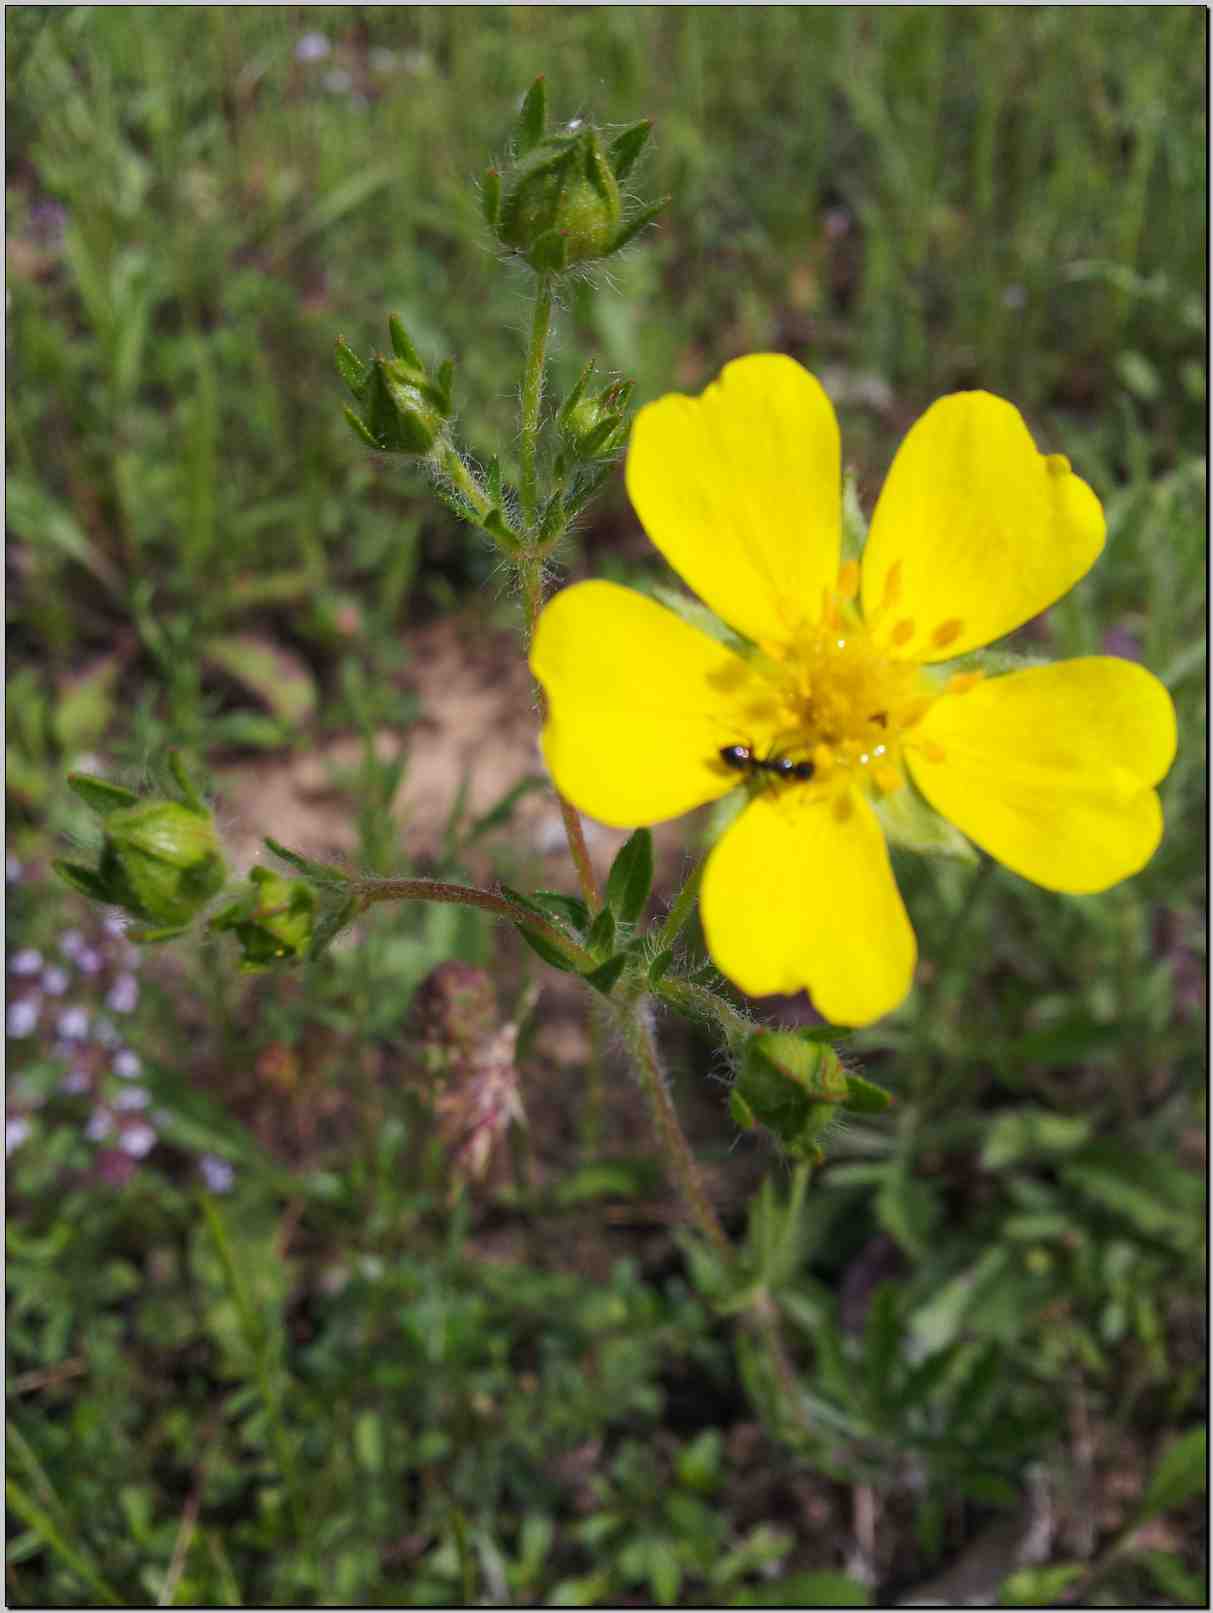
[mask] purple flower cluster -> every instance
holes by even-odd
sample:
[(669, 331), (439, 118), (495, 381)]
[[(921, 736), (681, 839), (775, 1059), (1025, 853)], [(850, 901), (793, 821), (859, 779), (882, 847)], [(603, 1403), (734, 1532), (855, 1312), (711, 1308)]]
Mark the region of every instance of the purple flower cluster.
[[(139, 1082), (144, 1070), (139, 1054), (126, 1043), (127, 1023), (139, 1005), (141, 951), (127, 939), (125, 919), (110, 913), (89, 933), (74, 927), (63, 931), (46, 954), (30, 945), (7, 950), (5, 1019), (10, 1075), (6, 1100), (6, 1158), (36, 1136), (36, 1113), (48, 1096), (44, 1085), (23, 1077), (22, 1069), (51, 1058), (64, 1066), (58, 1085), (60, 1093), (88, 1102), (82, 1135), (97, 1146), (95, 1165), (100, 1180), (111, 1185), (124, 1184), (158, 1144), (157, 1116), (150, 1112), (150, 1094)], [(198, 1161), (199, 1175), (212, 1191), (223, 1192), (232, 1185), (233, 1169), (219, 1157), (205, 1154)], [(24, 883), (29, 872), (11, 855), (6, 860), (6, 884)]]

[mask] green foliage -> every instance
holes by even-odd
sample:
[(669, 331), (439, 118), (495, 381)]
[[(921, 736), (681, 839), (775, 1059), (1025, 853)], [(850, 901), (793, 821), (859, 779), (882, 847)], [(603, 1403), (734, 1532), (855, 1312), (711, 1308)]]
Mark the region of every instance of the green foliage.
[[(133, 1084), (101, 1041), (75, 1046), (54, 1027), (76, 1000), (11, 973), (10, 1003), (41, 992), (37, 1035), (9, 1034), (9, 1115), (29, 1130), (9, 1158), (9, 1600), (13, 1605), (132, 1604), (859, 1605), (910, 1589), (1024, 1499), (1040, 1467), (1066, 1498), (1076, 1421), (1123, 1438), (1143, 1477), (1093, 1545), (1060, 1507), (1054, 1557), (1004, 1581), (1004, 1603), (1048, 1605), (1087, 1587), (1121, 1605), (1201, 1600), (1202, 1232), (1205, 637), (1204, 16), (1188, 8), (1000, 9), (722, 8), (312, 8), (327, 56), (297, 54), (299, 21), (282, 9), (20, 8), (8, 17), (9, 173), (9, 803), (24, 878), (10, 890), (10, 940), (50, 958), (90, 912), (38, 874), (62, 836), (145, 830), (146, 765), (171, 739), (208, 764), (354, 732), (358, 758), (334, 784), (357, 830), (349, 867), (272, 847), (293, 875), (256, 877), (228, 916), (251, 954), (305, 948), (304, 914), (252, 901), (269, 891), (317, 893), (309, 959), (292, 972), (225, 978), (214, 942), (144, 971), (138, 1007), (118, 1027), (143, 1069)], [(650, 1126), (631, 1087), (604, 1080), (598, 1057), (547, 1071), (521, 950), (492, 953), (484, 916), (452, 907), (359, 912), (348, 881), (409, 871), (392, 805), (425, 751), (381, 744), (412, 722), (409, 632), (421, 618), (465, 607), (494, 623), (492, 568), (516, 525), (519, 275), (494, 261), (486, 220), (555, 215), (574, 184), (588, 208), (644, 223), (630, 189), (677, 197), (639, 250), (611, 258), (612, 295), (567, 277), (546, 398), (564, 498), (535, 521), (545, 541), (607, 487), (602, 522), (585, 530), (599, 571), (640, 582), (624, 545), (620, 478), (605, 479), (631, 400), (699, 386), (738, 352), (782, 348), (829, 372), (849, 447), (846, 541), (855, 544), (903, 423), (941, 390), (978, 385), (1014, 398), (1104, 498), (1110, 537), (1100, 566), (1014, 645), (1016, 655), (1139, 654), (1174, 694), (1182, 733), (1159, 854), (1134, 882), (1100, 897), (1062, 899), (972, 862), (897, 862), (923, 958), (919, 988), (899, 1016), (852, 1038), (826, 1167), (782, 1169), (756, 1131), (714, 1164), (722, 1210), (745, 1228), (738, 1270), (670, 1234)], [(415, 989), (445, 960), (492, 965), (508, 987), (530, 1133), (512, 1136), (506, 1184), (455, 1185), (416, 1067)], [(678, 976), (693, 938), (642, 956), (629, 929), (666, 877), (644, 834), (619, 853), (599, 917), (529, 862), (520, 827), (534, 771), (481, 811), (457, 799), (427, 873), (453, 879), (482, 858), (529, 894), (516, 900), (592, 957), (599, 991)], [(378, 420), (420, 417), (431, 449), (453, 403), (446, 353), (459, 355), (458, 429), (484, 458), (433, 468), (474, 535), (434, 511), (418, 471), (368, 454), (340, 420), (340, 380)], [(729, 1085), (738, 1124), (807, 1122), (814, 1097), (769, 1062)], [(564, 187), (501, 167), (469, 185), (509, 126), (524, 164), (572, 109), (616, 127), (560, 148)], [(136, 1089), (157, 1142), (120, 1185), (90, 1121)], [(723, 1156), (729, 1130), (717, 1052), (683, 1043), (673, 1066)], [(875, 1590), (844, 1574), (857, 1485), (883, 1505)], [(749, 1320), (767, 1306), (785, 1323), (791, 1388)], [(236, 1171), (231, 1190), (196, 1191), (206, 1155)], [(1122, 1457), (1103, 1453), (1094, 1476), (1114, 1501)], [(72, 852), (77, 886), (100, 899), (95, 867)], [(570, 959), (525, 924), (520, 933), (558, 968)], [(832, 1058), (832, 1027), (794, 1040)]]

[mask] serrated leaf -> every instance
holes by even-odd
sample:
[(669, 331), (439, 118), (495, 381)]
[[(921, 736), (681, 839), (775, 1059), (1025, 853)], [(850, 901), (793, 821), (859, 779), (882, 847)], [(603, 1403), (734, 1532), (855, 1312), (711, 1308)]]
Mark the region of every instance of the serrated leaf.
[(653, 855), (651, 830), (643, 827), (637, 829), (627, 840), (614, 859), (607, 879), (606, 898), (609, 907), (622, 923), (634, 923), (641, 915), (648, 899), (653, 877)]

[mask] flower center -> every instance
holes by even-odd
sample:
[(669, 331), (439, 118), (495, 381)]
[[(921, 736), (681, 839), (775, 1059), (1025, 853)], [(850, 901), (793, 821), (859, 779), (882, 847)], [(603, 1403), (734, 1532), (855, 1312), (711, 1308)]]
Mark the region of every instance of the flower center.
[(746, 746), (760, 746), (765, 735), (769, 750), (754, 749), (758, 762), (754, 780), (766, 787), (773, 779), (782, 788), (805, 784), (805, 768), (777, 770), (770, 762), (812, 763), (810, 789), (832, 793), (841, 810), (849, 810), (849, 785), (859, 785), (869, 793), (890, 794), (905, 783), (904, 750), (915, 742), (934, 753), (929, 741), (914, 739), (913, 731), (937, 697), (947, 693), (960, 693), (978, 680), (978, 674), (956, 676), (941, 686), (914, 660), (902, 658), (901, 646), (908, 635), (900, 632), (894, 590), (874, 616), (865, 621), (857, 610), (858, 568), (851, 561), (842, 568), (836, 588), (825, 596), (818, 621), (801, 626), (784, 643), (763, 645), (758, 663), (769, 676), (769, 697), (752, 713), (756, 733), (745, 740)]

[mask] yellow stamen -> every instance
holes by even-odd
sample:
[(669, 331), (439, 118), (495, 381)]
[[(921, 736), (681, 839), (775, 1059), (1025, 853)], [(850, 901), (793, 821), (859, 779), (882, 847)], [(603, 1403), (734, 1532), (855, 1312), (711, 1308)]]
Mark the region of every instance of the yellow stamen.
[(812, 753), (812, 760), (817, 774), (823, 777), (828, 776), (834, 769), (834, 753), (830, 746), (823, 742), (816, 745)]
[(963, 624), (961, 620), (953, 618), (947, 620), (936, 627), (931, 636), (932, 644), (942, 649), (960, 637), (963, 630)]
[(916, 629), (912, 620), (903, 618), (894, 627), (890, 635), (890, 642), (894, 647), (899, 647), (907, 643), (914, 636)]
[(871, 775), (874, 783), (883, 794), (892, 794), (901, 787), (901, 777), (897, 770), (891, 763), (881, 762), (874, 765), (871, 770)]
[(860, 583), (860, 570), (857, 560), (847, 560), (840, 569), (836, 589), (837, 596), (845, 601), (851, 601), (857, 596)]
[(967, 692), (983, 680), (984, 674), (980, 671), (954, 674), (949, 680), (947, 687), (947, 693), (959, 695)]

